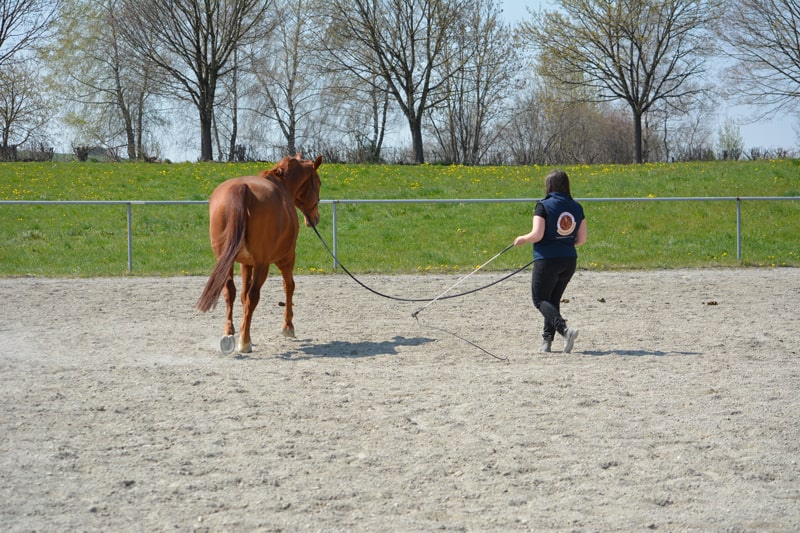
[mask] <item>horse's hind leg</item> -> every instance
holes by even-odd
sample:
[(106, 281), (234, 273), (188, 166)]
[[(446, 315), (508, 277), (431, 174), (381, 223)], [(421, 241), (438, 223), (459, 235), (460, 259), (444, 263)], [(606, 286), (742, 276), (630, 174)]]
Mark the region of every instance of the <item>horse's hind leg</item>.
[(226, 306), (226, 318), (224, 331), (225, 335), (230, 336), (235, 334), (235, 328), (233, 324), (233, 309), (236, 297), (236, 287), (233, 280), (233, 267), (229, 274), (222, 291)]
[(286, 302), (284, 314), (284, 323), (282, 327), (282, 334), (287, 337), (295, 337), (295, 332), (293, 322), (293, 295), (295, 288), (295, 283), (293, 277), (293, 271), (294, 265), (292, 260), (291, 262), (281, 263), (277, 265), (283, 277), (283, 282)]
[(238, 347), (238, 351), (244, 353), (250, 353), (252, 350), (252, 345), (250, 331), (253, 314), (259, 302), (261, 289), (263, 284), (267, 278), (269, 271), (269, 265), (255, 267), (247, 265), (242, 265), (242, 275), (243, 283), (241, 296), (243, 308), (243, 316), (240, 331), (240, 337)]

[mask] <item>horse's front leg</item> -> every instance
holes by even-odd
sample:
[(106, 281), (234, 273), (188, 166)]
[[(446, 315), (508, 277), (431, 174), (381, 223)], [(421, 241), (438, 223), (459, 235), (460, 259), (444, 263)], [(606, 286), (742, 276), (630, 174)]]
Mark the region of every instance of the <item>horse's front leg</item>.
[(285, 300), (284, 322), (282, 328), (282, 334), (287, 337), (295, 337), (295, 332), (293, 322), (293, 295), (295, 288), (295, 283), (293, 277), (294, 260), (276, 265), (282, 273), (285, 296)]

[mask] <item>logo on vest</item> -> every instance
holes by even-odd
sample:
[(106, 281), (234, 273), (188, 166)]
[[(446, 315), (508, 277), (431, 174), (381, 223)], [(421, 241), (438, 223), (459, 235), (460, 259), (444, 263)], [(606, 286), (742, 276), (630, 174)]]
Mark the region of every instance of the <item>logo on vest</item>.
[(557, 222), (557, 233), (562, 236), (568, 236), (572, 234), (575, 229), (576, 225), (576, 221), (573, 215), (569, 212), (562, 212), (559, 216)]

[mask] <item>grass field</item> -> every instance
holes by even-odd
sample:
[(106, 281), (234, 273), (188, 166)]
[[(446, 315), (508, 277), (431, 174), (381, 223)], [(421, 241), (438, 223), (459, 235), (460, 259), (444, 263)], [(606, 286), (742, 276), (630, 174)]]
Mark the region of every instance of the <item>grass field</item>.
[[(589, 226), (589, 242), (580, 250), (579, 267), (593, 269), (706, 267), (736, 266), (736, 202), (596, 202), (597, 198), (800, 196), (800, 160), (577, 166), (567, 166), (575, 198), (583, 199)], [(533, 203), (386, 204), (338, 204), (339, 260), (352, 272), (469, 272), (530, 229)], [(126, 206), (12, 205), (0, 205), (0, 276), (127, 276)], [(206, 200), (215, 186), (226, 178), (259, 172), (263, 164), (27, 163), (0, 163), (0, 200)], [(323, 165), (320, 170), (324, 200), (449, 198), (462, 199), (540, 198), (543, 194), (543, 179), (550, 167), (494, 167), (351, 165)], [(207, 236), (207, 208), (203, 205), (133, 206), (133, 275), (203, 275), (209, 273), (214, 263)], [(800, 266), (800, 201), (746, 201), (742, 203), (743, 265)], [(303, 229), (298, 242), (298, 273), (331, 273), (333, 260), (310, 229)], [(530, 247), (511, 249), (487, 268), (507, 271), (530, 261)], [(330, 243), (332, 205), (322, 205), (320, 231)]]

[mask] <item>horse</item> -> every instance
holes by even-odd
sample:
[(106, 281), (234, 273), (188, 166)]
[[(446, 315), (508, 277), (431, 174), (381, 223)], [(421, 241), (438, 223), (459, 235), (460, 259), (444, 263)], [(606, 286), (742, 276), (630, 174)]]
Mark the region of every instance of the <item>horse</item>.
[(283, 336), (294, 337), (292, 300), (295, 287), (293, 273), (296, 256), (296, 243), (299, 232), (299, 222), (295, 207), (302, 212), (307, 227), (317, 226), (320, 218), (318, 207), (321, 183), (317, 170), (322, 162), (322, 155), (313, 161), (305, 160), (299, 154), (282, 158), (271, 170), (263, 171), (257, 176), (244, 176), (223, 181), (211, 194), (209, 204), (209, 231), (211, 243), (217, 262), (196, 305), (202, 313), (215, 308), (221, 292), (226, 303), (225, 335), (219, 344), (224, 354), (233, 352), (235, 329), (233, 323), (233, 307), (236, 296), (236, 287), (233, 280), (234, 262), (240, 263), (242, 282), (241, 300), (243, 312), (237, 351), (249, 354), (252, 350), (250, 327), (254, 311), (259, 302), (261, 289), (268, 276), (271, 263), (275, 264), (281, 272), (286, 300), (282, 330)]

